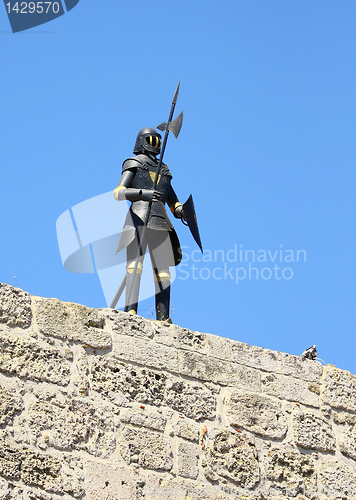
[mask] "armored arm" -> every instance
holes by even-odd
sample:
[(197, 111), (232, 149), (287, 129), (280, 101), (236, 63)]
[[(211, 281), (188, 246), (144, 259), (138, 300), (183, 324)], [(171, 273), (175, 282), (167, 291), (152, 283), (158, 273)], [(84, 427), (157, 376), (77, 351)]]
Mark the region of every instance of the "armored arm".
[(153, 191), (145, 189), (138, 189), (130, 187), (135, 176), (135, 169), (124, 169), (119, 182), (113, 193), (116, 200), (119, 201), (124, 200), (128, 200), (132, 202), (140, 200), (147, 201), (152, 201), (153, 197)]
[(170, 188), (169, 194), (168, 192), (167, 202), (175, 218), (179, 218), (179, 219), (183, 218), (182, 204), (180, 203), (176, 194), (172, 186)]

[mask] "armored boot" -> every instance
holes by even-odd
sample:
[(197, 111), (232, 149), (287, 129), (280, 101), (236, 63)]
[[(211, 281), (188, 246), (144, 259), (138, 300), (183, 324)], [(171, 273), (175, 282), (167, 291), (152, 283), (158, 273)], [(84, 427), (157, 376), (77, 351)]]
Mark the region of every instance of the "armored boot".
[[(137, 268), (137, 271), (135, 275), (133, 274), (135, 262), (131, 262), (127, 267), (126, 280), (126, 288), (125, 307), (124, 311), (129, 312), (133, 314), (137, 314), (140, 283), (142, 271), (142, 265), (139, 261)], [(130, 297), (128, 297), (128, 293), (131, 289)], [(133, 288), (131, 287), (133, 283)]]
[(172, 320), (169, 318), (170, 304), (170, 276), (169, 272), (165, 271), (156, 274), (155, 278), (155, 287), (156, 293), (155, 297), (156, 307), (156, 319), (159, 321), (163, 321), (171, 324)]

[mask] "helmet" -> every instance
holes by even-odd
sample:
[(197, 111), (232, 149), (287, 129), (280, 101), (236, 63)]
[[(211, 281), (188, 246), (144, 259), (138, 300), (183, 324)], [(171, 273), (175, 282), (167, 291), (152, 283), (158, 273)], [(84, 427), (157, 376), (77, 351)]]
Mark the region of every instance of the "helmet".
[(133, 152), (135, 154), (143, 153), (147, 152), (156, 155), (160, 154), (161, 140), (161, 135), (152, 128), (143, 128), (138, 134)]

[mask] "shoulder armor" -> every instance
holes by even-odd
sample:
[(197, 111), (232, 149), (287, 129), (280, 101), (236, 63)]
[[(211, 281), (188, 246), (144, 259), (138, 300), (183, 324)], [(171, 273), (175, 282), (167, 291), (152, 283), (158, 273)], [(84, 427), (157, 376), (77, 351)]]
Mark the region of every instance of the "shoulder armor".
[(142, 167), (142, 164), (137, 157), (131, 157), (133, 158), (129, 158), (124, 161), (122, 167), (122, 172), (127, 171), (125, 170), (133, 169), (139, 167), (143, 168)]
[(161, 175), (164, 175), (170, 178), (171, 180), (173, 176), (172, 175), (170, 172), (169, 168), (166, 164), (162, 164), (161, 169)]

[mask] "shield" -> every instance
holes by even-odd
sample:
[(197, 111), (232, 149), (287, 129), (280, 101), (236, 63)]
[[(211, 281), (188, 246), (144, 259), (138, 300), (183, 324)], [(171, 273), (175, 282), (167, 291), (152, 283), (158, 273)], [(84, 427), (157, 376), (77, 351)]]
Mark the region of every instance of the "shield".
[(199, 232), (196, 214), (193, 199), (191, 194), (187, 201), (183, 204), (183, 208), (184, 220), (182, 217), (182, 222), (188, 226), (194, 239), (203, 253), (203, 250)]

